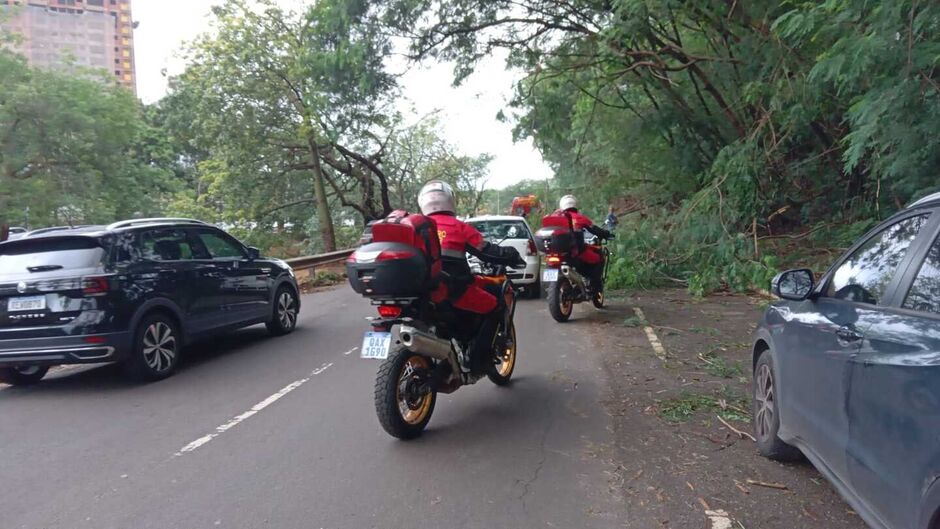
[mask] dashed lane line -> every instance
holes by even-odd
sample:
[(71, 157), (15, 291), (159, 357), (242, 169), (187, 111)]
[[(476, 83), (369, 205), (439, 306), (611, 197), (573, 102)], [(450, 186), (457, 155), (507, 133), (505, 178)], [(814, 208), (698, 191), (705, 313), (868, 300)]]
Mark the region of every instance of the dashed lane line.
[(320, 367), (314, 370), (305, 378), (292, 382), (277, 392), (251, 407), (249, 410), (236, 416), (227, 422), (217, 427), (215, 431), (197, 439), (182, 447), (179, 451), (174, 454), (174, 457), (178, 457), (190, 452), (192, 452), (205, 445), (223, 433), (233, 428), (245, 420), (258, 413), (286, 395), (301, 386), (315, 376), (321, 374), (334, 364), (332, 362), (324, 364)]
[(706, 510), (705, 513), (710, 522), (710, 529), (732, 529), (733, 526), (732, 521), (729, 515), (726, 511), (720, 509), (718, 510)]
[(654, 330), (648, 323), (644, 313), (641, 308), (635, 306), (634, 311), (637, 317), (640, 321), (645, 323), (644, 330), (649, 341), (657, 358), (664, 362), (666, 361), (666, 352)]

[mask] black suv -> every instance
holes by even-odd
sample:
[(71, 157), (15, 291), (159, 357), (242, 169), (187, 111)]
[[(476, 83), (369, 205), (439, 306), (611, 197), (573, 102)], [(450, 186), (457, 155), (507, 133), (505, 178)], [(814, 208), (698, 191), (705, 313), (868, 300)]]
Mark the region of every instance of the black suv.
[(182, 346), (198, 338), (264, 322), (273, 335), (287, 334), (295, 329), (300, 303), (292, 268), (280, 260), (261, 258), (257, 249), (247, 247), (223, 231), (205, 223), (186, 219), (137, 219), (99, 226), (32, 231), (19, 239), (0, 243), (0, 382), (18, 385), (38, 382), (53, 365), (119, 361), (133, 378), (152, 381), (171, 375), (177, 365)]

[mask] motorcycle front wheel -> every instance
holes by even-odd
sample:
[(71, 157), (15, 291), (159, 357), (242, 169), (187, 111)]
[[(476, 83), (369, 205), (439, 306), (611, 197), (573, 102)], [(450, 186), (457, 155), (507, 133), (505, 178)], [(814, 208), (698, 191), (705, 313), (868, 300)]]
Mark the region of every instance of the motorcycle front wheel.
[(565, 278), (560, 276), (547, 290), (547, 299), (549, 307), (549, 311), (554, 320), (558, 322), (564, 322), (568, 320), (572, 313), (574, 304), (572, 300), (571, 287), (570, 283)]
[(421, 394), (419, 389), (426, 381), (432, 366), (430, 360), (423, 356), (416, 354), (401, 346), (396, 346), (380, 366), (375, 385), (374, 401), (379, 422), (385, 431), (393, 437), (404, 440), (416, 438), (423, 432), (431, 418), (436, 402), (436, 392), (432, 391)]

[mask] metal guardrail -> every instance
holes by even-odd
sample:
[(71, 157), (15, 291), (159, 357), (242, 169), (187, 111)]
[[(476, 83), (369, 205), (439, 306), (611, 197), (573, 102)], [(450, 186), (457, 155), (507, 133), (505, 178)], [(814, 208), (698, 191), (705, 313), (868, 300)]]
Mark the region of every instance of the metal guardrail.
[(285, 260), (295, 271), (306, 270), (320, 265), (343, 261), (354, 252), (354, 249), (345, 249), (317, 255), (299, 257)]

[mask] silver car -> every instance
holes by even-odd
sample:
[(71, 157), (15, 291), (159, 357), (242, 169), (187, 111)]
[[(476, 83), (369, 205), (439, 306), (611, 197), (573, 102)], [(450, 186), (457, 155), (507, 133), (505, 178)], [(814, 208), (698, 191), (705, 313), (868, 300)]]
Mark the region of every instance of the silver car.
[[(537, 299), (541, 293), (540, 275), (541, 263), (531, 228), (523, 217), (515, 216), (500, 216), (486, 215), (467, 219), (466, 222), (481, 232), (485, 239), (494, 244), (515, 248), (526, 262), (526, 267), (522, 269), (508, 269), (507, 275), (514, 285), (523, 287), (529, 297)], [(479, 266), (479, 262), (473, 256), (468, 259), (472, 270)]]

